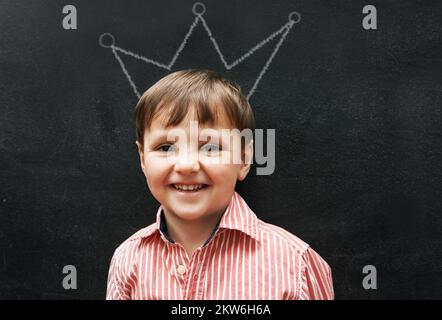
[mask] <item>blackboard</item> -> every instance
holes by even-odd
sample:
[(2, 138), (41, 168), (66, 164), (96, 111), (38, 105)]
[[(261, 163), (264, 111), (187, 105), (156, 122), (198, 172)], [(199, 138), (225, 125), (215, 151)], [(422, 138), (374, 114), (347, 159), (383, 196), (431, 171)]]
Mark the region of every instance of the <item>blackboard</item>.
[[(292, 21), (296, 20), (273, 58), (269, 60), (283, 33), (278, 34), (235, 67), (227, 71), (203, 25), (197, 25), (170, 71), (119, 51), (127, 75), (109, 45), (113, 42), (115, 46), (166, 65), (170, 62), (195, 20), (194, 1), (171, 0), (155, 1), (17, 1), (0, 2), (0, 150), (0, 299), (104, 299), (109, 262), (116, 247), (134, 232), (153, 222), (158, 204), (148, 191), (139, 163), (132, 117), (137, 98), (127, 74), (140, 93), (171, 71), (192, 68), (208, 68), (224, 73), (250, 92), (267, 62), (268, 66), (249, 100), (254, 110), (258, 128), (274, 128), (276, 132), (276, 166), (273, 175), (257, 176), (255, 166), (246, 180), (236, 187), (260, 219), (283, 227), (310, 244), (332, 267), (336, 299), (365, 299), (442, 298), (442, 240), (440, 236), (442, 201), (442, 62), (441, 19), (442, 5), (440, 1), (238, 1), (204, 1), (204, 18), (227, 63), (231, 63)], [(78, 273), (78, 289), (64, 290), (62, 268), (67, 265), (75, 266)], [(362, 9), (369, 3), (377, 8), (377, 29), (364, 30)], [(70, 4), (77, 9), (77, 29), (63, 29), (63, 6)], [(362, 286), (365, 265), (374, 265), (377, 271), (377, 289), (366, 289)]]

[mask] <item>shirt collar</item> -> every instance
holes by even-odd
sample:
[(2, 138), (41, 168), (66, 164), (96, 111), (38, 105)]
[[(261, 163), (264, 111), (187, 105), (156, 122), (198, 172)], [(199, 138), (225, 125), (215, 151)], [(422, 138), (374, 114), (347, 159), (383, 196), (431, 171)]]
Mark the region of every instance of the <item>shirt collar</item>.
[[(249, 207), (243, 198), (235, 191), (227, 208), (220, 220), (218, 224), (214, 229), (211, 236), (206, 243), (207, 243), (214, 234), (218, 228), (237, 230), (243, 232), (258, 241), (258, 236), (257, 229), (258, 219), (256, 215)], [(146, 228), (144, 233), (140, 235), (142, 238), (148, 237), (158, 231), (165, 236), (165, 238), (171, 242), (174, 241), (168, 237), (167, 231), (167, 227), (164, 221), (163, 206), (160, 206), (156, 215), (156, 221), (154, 227)]]
[(244, 233), (257, 240), (258, 240), (258, 236), (257, 229), (258, 220), (256, 215), (249, 207), (243, 198), (236, 192), (234, 193), (228, 207), (222, 217), (218, 228), (222, 228), (234, 230), (238, 230)]

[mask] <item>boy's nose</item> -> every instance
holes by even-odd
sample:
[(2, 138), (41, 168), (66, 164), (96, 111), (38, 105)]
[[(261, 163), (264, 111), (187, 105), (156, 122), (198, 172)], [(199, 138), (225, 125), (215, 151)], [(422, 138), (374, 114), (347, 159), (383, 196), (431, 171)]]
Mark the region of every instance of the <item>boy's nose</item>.
[(197, 155), (191, 154), (186, 154), (178, 157), (176, 161), (174, 166), (174, 170), (183, 174), (187, 174), (196, 172), (201, 169), (200, 168), (198, 157)]

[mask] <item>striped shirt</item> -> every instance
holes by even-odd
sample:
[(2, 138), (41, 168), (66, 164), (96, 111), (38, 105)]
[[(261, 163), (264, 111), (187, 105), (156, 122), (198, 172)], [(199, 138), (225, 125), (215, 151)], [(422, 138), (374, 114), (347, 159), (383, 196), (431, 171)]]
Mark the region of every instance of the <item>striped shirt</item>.
[(275, 300), (334, 299), (334, 295), (331, 271), (329, 266), (309, 245), (283, 228), (264, 222), (256, 216), (239, 194), (235, 192), (230, 203), (210, 238), (189, 257), (182, 245), (170, 239), (165, 228), (164, 218), (161, 205), (158, 210), (155, 223), (138, 231), (119, 246), (116, 250), (111, 261), (108, 278), (106, 299), (161, 300)]

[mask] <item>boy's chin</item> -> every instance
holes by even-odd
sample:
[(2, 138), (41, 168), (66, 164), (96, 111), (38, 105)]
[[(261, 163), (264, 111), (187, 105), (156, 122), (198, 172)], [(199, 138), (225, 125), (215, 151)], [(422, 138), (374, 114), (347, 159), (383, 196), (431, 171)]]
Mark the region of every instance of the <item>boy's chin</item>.
[(203, 212), (198, 211), (194, 210), (190, 211), (191, 210), (183, 210), (182, 208), (174, 211), (175, 215), (179, 218), (183, 220), (190, 221), (194, 221), (200, 219), (205, 216), (205, 213)]

